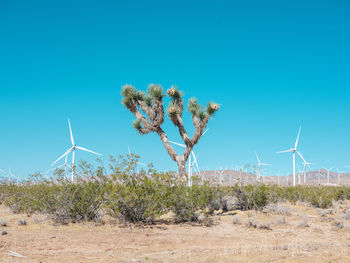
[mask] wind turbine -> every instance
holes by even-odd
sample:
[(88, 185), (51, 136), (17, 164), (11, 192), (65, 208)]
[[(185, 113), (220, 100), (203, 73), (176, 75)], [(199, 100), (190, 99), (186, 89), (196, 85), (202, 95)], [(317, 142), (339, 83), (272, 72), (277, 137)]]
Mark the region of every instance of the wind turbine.
[(295, 162), (295, 153), (296, 153), (301, 157), (302, 157), (300, 153), (297, 151), (297, 147), (299, 139), (301, 128), (300, 126), (297, 138), (293, 149), (292, 147), (291, 149), (277, 152), (279, 155), (279, 153), (292, 152), (293, 154), (293, 186), (297, 185), (296, 184), (296, 179)]
[[(192, 150), (189, 156), (188, 161), (188, 186), (192, 186), (192, 182), (191, 177), (192, 179), (192, 168), (195, 162), (198, 173), (200, 173), (199, 167), (197, 161), (197, 159), (193, 151), (194, 150)], [(182, 144), (172, 141), (169, 140), (169, 143), (174, 144), (180, 146), (184, 148), (186, 148), (186, 145)], [(203, 132), (202, 136), (209, 130), (208, 128), (207, 130)], [(191, 158), (191, 155), (192, 155), (194, 160), (192, 164)]]
[(334, 167), (333, 165), (332, 167), (327, 169), (328, 168), (324, 168), (327, 172), (327, 184), (331, 183), (330, 182), (330, 172)]
[(336, 167), (338, 180), (338, 185), (340, 185), (340, 173), (343, 173), (345, 171), (342, 171), (337, 168)]
[[(298, 152), (299, 155), (303, 161), (303, 170), (304, 184), (306, 184), (306, 166), (308, 166), (311, 170), (311, 166), (310, 166), (312, 163), (307, 162), (300, 152)], [(300, 176), (299, 178), (299, 185), (300, 183)]]
[(13, 175), (10, 168), (9, 167), (7, 175), (8, 181), (8, 182), (10, 181), (14, 181), (18, 182), (20, 180), (17, 176)]
[(260, 181), (261, 178), (260, 177), (261, 167), (264, 166), (271, 166), (271, 164), (263, 163), (261, 162), (256, 152), (254, 152), (258, 162), (257, 165), (258, 166), (257, 173), (257, 181)]
[(75, 165), (74, 167), (75, 155), (75, 150), (77, 149), (95, 154), (96, 155), (102, 156), (102, 154), (100, 154), (82, 147), (78, 146), (75, 144), (73, 136), (70, 121), (68, 117), (69, 131), (70, 129), (70, 135), (72, 146), (71, 148), (70, 148), (61, 156), (55, 161), (50, 165), (52, 166), (56, 163), (61, 159), (66, 156), (71, 152), (72, 152), (72, 174), (71, 179), (73, 183), (74, 180), (74, 173)]
[(63, 164), (59, 165), (56, 167), (50, 169), (45, 172), (44, 174), (47, 180), (49, 180), (48, 175), (51, 171), (54, 171), (64, 166), (64, 176), (66, 180), (67, 178), (67, 168), (68, 166), (71, 170), (72, 168), (72, 166), (67, 163), (67, 154), (65, 157), (65, 162)]

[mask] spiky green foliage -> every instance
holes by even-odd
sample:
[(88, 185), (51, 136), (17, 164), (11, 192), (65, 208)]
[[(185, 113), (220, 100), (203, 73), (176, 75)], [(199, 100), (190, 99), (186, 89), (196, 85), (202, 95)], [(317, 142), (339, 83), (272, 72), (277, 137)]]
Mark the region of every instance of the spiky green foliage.
[(214, 102), (210, 102), (207, 104), (206, 111), (209, 116), (212, 116), (215, 112), (219, 110), (220, 107), (219, 104), (218, 104)]
[(127, 84), (122, 87), (121, 95), (124, 97), (133, 98), (134, 98), (135, 94), (136, 96), (136, 91), (134, 87), (131, 85)]
[(168, 96), (174, 99), (178, 99), (182, 97), (184, 94), (181, 90), (180, 92), (176, 86), (172, 86), (171, 88), (167, 90), (167, 94), (170, 95)]
[(145, 97), (145, 94), (141, 91), (137, 91), (134, 96), (135, 99), (142, 101), (144, 101)]
[(153, 99), (148, 93), (146, 96), (145, 94), (144, 100), (147, 106), (152, 106), (152, 99)]
[(149, 86), (147, 92), (152, 98), (156, 98), (159, 99), (163, 97), (164, 96), (163, 93), (163, 88), (159, 85), (152, 84), (150, 85)]
[(141, 122), (138, 120), (134, 120), (133, 122), (133, 126), (136, 130), (140, 131), (142, 128)]
[(123, 105), (130, 110), (134, 109), (133, 108), (132, 99), (131, 97), (123, 97), (122, 102)]
[(202, 108), (202, 107), (198, 102), (196, 98), (191, 98), (188, 102), (188, 111), (194, 115), (195, 116), (202, 120), (206, 115), (206, 113)]
[(179, 106), (176, 102), (177, 101), (171, 101), (168, 106), (167, 108), (167, 112), (170, 119), (172, 119), (176, 117), (176, 115), (181, 113), (181, 110)]

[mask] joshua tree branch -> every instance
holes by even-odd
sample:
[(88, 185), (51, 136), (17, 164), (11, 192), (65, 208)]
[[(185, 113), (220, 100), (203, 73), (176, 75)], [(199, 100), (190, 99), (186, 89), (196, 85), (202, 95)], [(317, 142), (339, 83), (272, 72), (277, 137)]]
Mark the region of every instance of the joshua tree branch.
[(156, 115), (154, 110), (143, 101), (139, 100), (137, 100), (137, 103), (140, 107), (146, 114), (149, 118), (149, 120), (153, 123), (155, 120)]
[(176, 158), (177, 154), (176, 152), (170, 144), (168, 140), (167, 136), (163, 130), (161, 129), (163, 128), (158, 127), (156, 131), (160, 138), (163, 143), (163, 144), (165, 148), (172, 160), (177, 161)]
[(187, 147), (191, 146), (191, 147), (193, 146), (184, 126), (183, 121), (180, 115), (178, 114), (176, 114), (175, 118), (177, 119), (173, 120), (174, 124), (178, 127), (179, 131), (180, 134)]
[(205, 116), (204, 119), (198, 121), (198, 123), (195, 129), (195, 132), (191, 140), (192, 145), (195, 145), (199, 140), (200, 139), (205, 128), (209, 119), (209, 116)]
[(159, 127), (163, 124), (164, 120), (164, 109), (162, 101), (162, 98), (158, 99), (155, 99), (153, 107), (153, 109), (156, 113), (156, 116), (154, 121), (153, 122), (153, 123), (155, 127)]
[(144, 128), (144, 129), (152, 131), (156, 131), (156, 129), (154, 127), (144, 116), (137, 108), (134, 113), (134, 114), (137, 119), (137, 120), (141, 122)]

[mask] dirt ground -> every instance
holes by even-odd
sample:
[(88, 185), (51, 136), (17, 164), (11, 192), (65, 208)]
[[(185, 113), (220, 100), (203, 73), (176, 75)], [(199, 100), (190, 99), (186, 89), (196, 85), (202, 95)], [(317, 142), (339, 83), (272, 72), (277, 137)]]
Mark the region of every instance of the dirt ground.
[[(44, 216), (36, 215), (32, 216), (13, 214), (5, 207), (0, 206), (0, 218), (7, 221), (7, 226), (0, 226), (1, 231), (7, 231), (7, 235), (0, 235), (0, 262), (68, 262), (72, 263), (83, 262), (235, 262), (350, 262), (350, 220), (344, 219), (344, 214), (350, 203), (346, 202), (337, 204), (333, 210), (320, 210), (304, 205), (298, 205), (282, 204), (291, 212), (281, 216), (275, 212), (269, 212), (237, 211), (237, 215), (219, 215), (213, 216), (214, 226), (209, 227), (187, 224), (178, 225), (174, 224), (160, 224), (143, 227), (128, 226), (107, 222), (103, 225), (96, 226), (92, 223), (82, 223), (56, 226), (53, 222), (46, 220)], [(20, 258), (9, 255), (7, 251), (14, 251), (26, 257)], [(27, 225), (18, 225), (18, 220), (22, 218), (27, 221)], [(257, 223), (257, 228), (247, 226), (248, 221)]]

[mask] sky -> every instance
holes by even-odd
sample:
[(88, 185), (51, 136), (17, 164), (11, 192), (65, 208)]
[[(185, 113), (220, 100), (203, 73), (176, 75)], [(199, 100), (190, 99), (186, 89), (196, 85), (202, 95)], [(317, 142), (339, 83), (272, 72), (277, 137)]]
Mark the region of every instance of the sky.
[[(256, 163), (254, 151), (259, 154), (261, 161), (272, 164), (265, 172), (288, 174), (292, 172), (292, 155), (275, 153), (293, 147), (300, 125), (302, 129), (298, 148), (307, 161), (314, 163), (313, 169), (335, 166), (341, 170), (350, 163), (350, 77), (350, 2), (345, 0), (289, 1), (151, 1), (36, 1), (0, 0), (0, 168), (4, 170), (11, 168), (12, 173), (21, 178), (50, 168), (50, 164), (70, 147), (67, 117), (71, 122), (76, 144), (103, 154), (106, 162), (109, 155), (127, 154), (128, 148), (140, 155), (142, 163), (153, 163), (158, 170), (177, 170), (176, 163), (171, 160), (156, 134), (141, 136), (131, 127), (134, 116), (121, 105), (121, 85), (130, 84), (143, 91), (151, 83), (161, 84), (166, 89), (176, 84), (185, 93), (184, 100), (195, 96), (203, 106), (209, 101), (221, 103), (221, 109), (208, 123), (209, 130), (194, 148), (201, 170)], [(170, 139), (182, 142), (177, 130), (168, 119), (163, 127)], [(94, 162), (96, 157), (86, 152), (77, 152), (76, 159)], [(192, 136), (193, 130), (190, 114), (184, 113), (184, 123)], [(299, 157), (296, 168), (303, 167)], [(182, 148), (174, 148), (181, 154)]]

